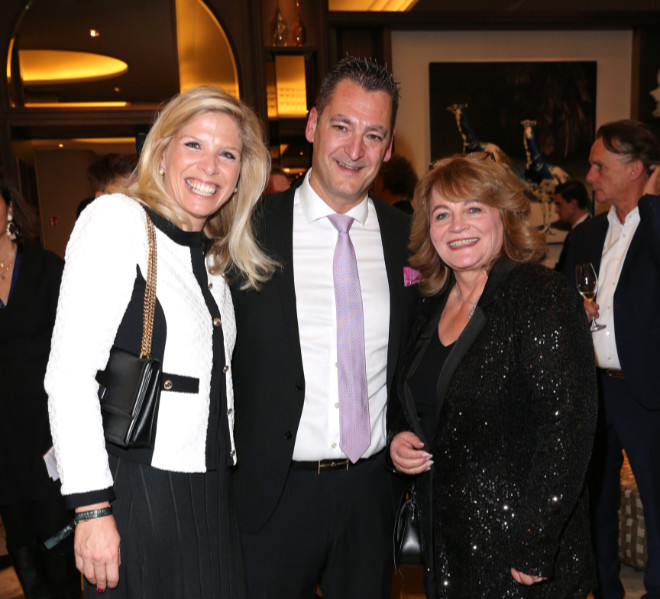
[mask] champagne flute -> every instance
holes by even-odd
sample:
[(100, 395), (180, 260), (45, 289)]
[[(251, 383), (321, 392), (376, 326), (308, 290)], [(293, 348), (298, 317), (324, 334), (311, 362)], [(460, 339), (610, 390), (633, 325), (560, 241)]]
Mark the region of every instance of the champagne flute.
[[(582, 297), (587, 301), (591, 303), (595, 299), (598, 287), (598, 280), (593, 265), (590, 263), (576, 265), (575, 269), (577, 288)], [(595, 316), (591, 322), (590, 331), (595, 332), (607, 327), (607, 326), (596, 322)]]

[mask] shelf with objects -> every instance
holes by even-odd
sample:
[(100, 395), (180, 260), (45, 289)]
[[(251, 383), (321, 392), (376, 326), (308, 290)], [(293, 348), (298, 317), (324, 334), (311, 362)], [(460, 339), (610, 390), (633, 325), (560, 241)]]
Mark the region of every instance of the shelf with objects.
[(315, 102), (319, 70), (318, 33), (319, 9), (316, 3), (291, 0), (278, 0), (274, 2), (265, 2), (263, 7), (264, 21), (264, 50), (268, 127), (268, 134), (273, 165), (283, 169), (292, 181), (308, 169), (311, 163), (311, 147), (304, 136), (308, 112)]

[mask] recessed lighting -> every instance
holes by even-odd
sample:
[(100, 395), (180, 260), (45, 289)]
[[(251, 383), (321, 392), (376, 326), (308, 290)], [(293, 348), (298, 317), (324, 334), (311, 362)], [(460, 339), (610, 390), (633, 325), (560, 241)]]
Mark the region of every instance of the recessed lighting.
[(90, 29), (90, 37), (95, 38), (99, 37), (100, 35), (99, 31), (94, 29)]
[(119, 93), (121, 91), (120, 87), (116, 86), (112, 89), (114, 89), (114, 92)]
[(64, 144), (63, 143), (59, 143), (58, 146), (59, 148), (63, 148), (64, 146)]

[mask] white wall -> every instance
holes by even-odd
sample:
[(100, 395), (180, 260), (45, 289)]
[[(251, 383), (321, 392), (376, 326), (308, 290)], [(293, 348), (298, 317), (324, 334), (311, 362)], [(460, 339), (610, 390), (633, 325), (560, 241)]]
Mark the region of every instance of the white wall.
[(597, 61), (596, 128), (606, 122), (631, 117), (632, 46), (633, 38), (631, 31), (503, 31), (477, 32), (461, 31), (443, 32), (395, 31), (392, 35), (392, 66), (395, 77), (401, 84), (401, 100), (396, 129), (396, 151), (410, 159), (420, 176), (424, 173), (430, 160), (430, 139), (429, 62), (463, 62), (564, 60)]

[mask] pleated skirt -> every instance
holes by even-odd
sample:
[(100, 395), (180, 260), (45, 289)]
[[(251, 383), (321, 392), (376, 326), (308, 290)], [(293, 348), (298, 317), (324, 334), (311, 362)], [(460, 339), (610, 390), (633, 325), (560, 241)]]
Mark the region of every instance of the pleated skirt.
[[(160, 470), (111, 455), (110, 464), (115, 483), (114, 487), (117, 499), (111, 503), (121, 539), (121, 560), (119, 585), (114, 589), (107, 589), (103, 596), (114, 599), (245, 599), (246, 593), (240, 537), (231, 488), (231, 474), (228, 468), (222, 466), (216, 471), (199, 474), (178, 473)], [(98, 595), (95, 587), (86, 582), (85, 591), (88, 598)]]

